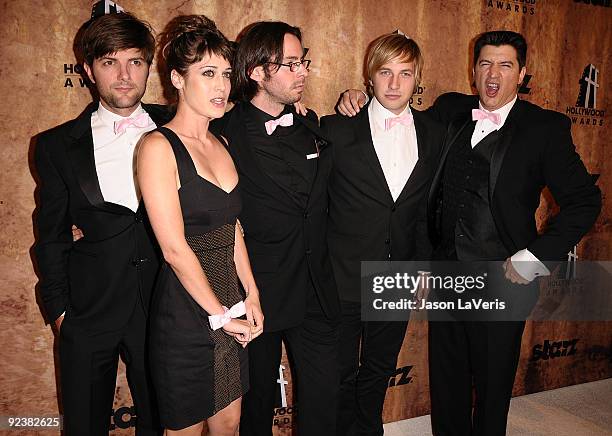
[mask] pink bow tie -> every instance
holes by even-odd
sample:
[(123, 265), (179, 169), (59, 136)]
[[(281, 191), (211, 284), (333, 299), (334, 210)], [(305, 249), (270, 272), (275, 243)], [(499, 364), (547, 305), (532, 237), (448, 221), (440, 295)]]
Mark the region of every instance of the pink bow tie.
[(493, 123), (497, 125), (501, 124), (501, 115), (498, 113), (489, 112), (479, 109), (472, 109), (472, 120), (475, 121), (481, 120), (488, 119)]
[(212, 315), (208, 316), (209, 322), (212, 330), (217, 330), (222, 327), (226, 324), (231, 321), (232, 318), (237, 318), (245, 314), (246, 314), (246, 307), (244, 301), (240, 301), (234, 305), (229, 309), (223, 305), (224, 314), (216, 315)]
[(396, 117), (386, 118), (385, 121), (385, 130), (388, 131), (394, 126), (398, 124), (402, 124), (403, 125), (408, 126), (413, 123), (413, 118), (412, 114), (404, 114), (406, 115)]
[(265, 122), (265, 126), (267, 134), (270, 135), (275, 131), (278, 126), (282, 126), (285, 127), (293, 125), (293, 113), (288, 113), (275, 120), (270, 120)]
[(114, 122), (114, 134), (120, 134), (125, 132), (128, 127), (133, 127), (144, 128), (149, 126), (153, 123), (148, 113), (145, 112), (135, 117), (122, 119)]

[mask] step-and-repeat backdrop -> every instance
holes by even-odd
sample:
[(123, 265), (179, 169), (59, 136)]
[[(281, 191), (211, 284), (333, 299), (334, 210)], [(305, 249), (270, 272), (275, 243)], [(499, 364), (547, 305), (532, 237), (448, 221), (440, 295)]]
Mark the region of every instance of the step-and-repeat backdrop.
[[(605, 203), (599, 220), (577, 248), (578, 259), (612, 260), (611, 207), (606, 197), (612, 192), (610, 143), (612, 115), (608, 113), (612, 88), (612, 6), (610, 0), (295, 0), (119, 0), (119, 6), (150, 22), (158, 32), (173, 15), (199, 13), (212, 18), (230, 39), (249, 23), (260, 20), (281, 20), (301, 27), (312, 64), (304, 101), (319, 114), (331, 113), (341, 90), (363, 86), (362, 67), (366, 44), (378, 35), (399, 29), (420, 43), (425, 59), (424, 78), (413, 99), (413, 108), (426, 109), (441, 92), (453, 91), (470, 92), (471, 49), (475, 35), (486, 30), (507, 29), (524, 33), (529, 43), (527, 73), (519, 97), (570, 116), (574, 141), (589, 171), (598, 175)], [(74, 33), (91, 14), (91, 0), (0, 1), (0, 120), (1, 155), (0, 195), (0, 415), (57, 415), (58, 407), (53, 333), (44, 323), (35, 296), (36, 277), (31, 256), (35, 183), (32, 174), (32, 136), (76, 116), (91, 99), (73, 55)], [(525, 330), (521, 360), (513, 393), (519, 395), (612, 376), (612, 322), (530, 322)], [(414, 319), (410, 324), (395, 376), (390, 378), (384, 413), (385, 422), (428, 414), (427, 324)], [(278, 376), (278, 402), (273, 424), (276, 434), (289, 434), (300, 405), (293, 396), (290, 365), (284, 357)], [(117, 433), (127, 433), (133, 424), (134, 413), (122, 366), (118, 376), (114, 413), (108, 420)], [(159, 77), (154, 65), (145, 102), (164, 102)], [(538, 218), (543, 224), (556, 207), (544, 195)], [(549, 287), (567, 279), (563, 276), (550, 283)]]

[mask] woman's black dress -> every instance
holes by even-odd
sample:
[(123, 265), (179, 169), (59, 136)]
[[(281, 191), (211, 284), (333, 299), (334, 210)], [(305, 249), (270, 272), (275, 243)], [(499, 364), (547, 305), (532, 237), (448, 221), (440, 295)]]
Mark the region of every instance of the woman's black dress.
[[(229, 335), (221, 329), (212, 331), (205, 311), (184, 288), (169, 265), (164, 262), (157, 282), (150, 314), (150, 364), (163, 427), (174, 430), (185, 428), (210, 417), (244, 394), (248, 389), (248, 371), (247, 352)], [(158, 131), (164, 135), (171, 144), (176, 160), (181, 185), (179, 195), (187, 242), (197, 257), (216, 296), (223, 305), (229, 308), (244, 299), (239, 287), (234, 260), (234, 245), (236, 220), (241, 208), (241, 201), (237, 186), (229, 193), (198, 175), (194, 164), (187, 149), (177, 135), (169, 128), (159, 127)]]

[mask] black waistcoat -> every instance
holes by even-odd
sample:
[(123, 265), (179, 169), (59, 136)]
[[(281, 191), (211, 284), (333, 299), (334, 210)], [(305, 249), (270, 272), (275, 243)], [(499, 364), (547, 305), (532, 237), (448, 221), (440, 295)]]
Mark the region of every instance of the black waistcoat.
[(474, 123), (465, 127), (448, 153), (442, 178), (442, 242), (440, 254), (442, 258), (466, 261), (479, 260), (504, 260), (509, 254), (501, 241), (490, 210), (489, 193), (489, 179), (491, 155), (501, 136), (501, 131), (494, 131), (483, 139), (472, 149), (470, 141), (474, 128)]

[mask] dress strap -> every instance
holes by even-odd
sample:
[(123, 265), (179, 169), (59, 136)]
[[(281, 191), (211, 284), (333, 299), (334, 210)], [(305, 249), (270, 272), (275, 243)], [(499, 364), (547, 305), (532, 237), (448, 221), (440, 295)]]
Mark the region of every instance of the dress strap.
[(198, 175), (195, 165), (187, 149), (184, 144), (175, 132), (166, 127), (158, 127), (156, 130), (160, 132), (169, 142), (175, 155), (181, 186), (183, 186)]

